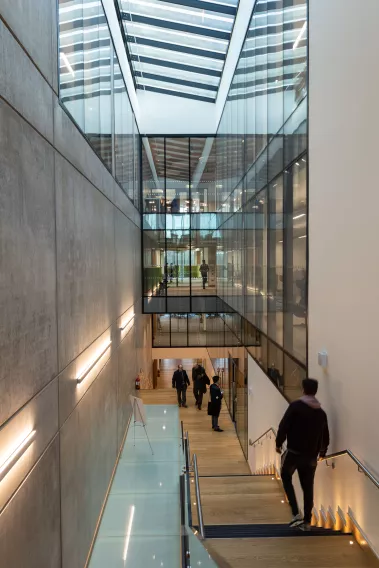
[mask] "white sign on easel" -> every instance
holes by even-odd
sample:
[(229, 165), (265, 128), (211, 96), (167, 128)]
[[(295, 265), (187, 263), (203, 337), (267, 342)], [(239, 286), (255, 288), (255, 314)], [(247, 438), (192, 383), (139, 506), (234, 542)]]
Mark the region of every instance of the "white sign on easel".
[(135, 430), (136, 426), (141, 426), (144, 428), (145, 432), (152, 454), (154, 454), (147, 432), (146, 428), (147, 422), (145, 407), (142, 400), (130, 394), (130, 400), (132, 405), (134, 417), (134, 447), (135, 445), (135, 439), (136, 441)]
[(142, 423), (143, 427), (147, 425), (147, 421), (145, 407), (142, 400), (139, 398), (132, 395), (130, 395), (130, 400), (133, 408), (134, 416), (134, 423), (138, 422)]

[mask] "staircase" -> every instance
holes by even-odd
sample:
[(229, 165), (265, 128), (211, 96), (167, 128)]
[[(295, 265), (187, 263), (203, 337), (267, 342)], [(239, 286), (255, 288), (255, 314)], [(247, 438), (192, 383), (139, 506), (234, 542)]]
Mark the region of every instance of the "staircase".
[[(201, 499), (205, 529), (205, 546), (220, 568), (279, 568), (296, 566), (301, 567), (334, 568), (361, 568), (378, 567), (379, 563), (368, 547), (361, 547), (345, 525), (338, 530), (330, 528), (330, 516), (326, 515), (323, 527), (321, 515), (313, 520), (321, 525), (314, 526), (308, 534), (298, 529), (292, 529), (287, 526), (291, 516), (280, 481), (275, 475), (252, 475), (248, 476), (214, 477), (200, 478)], [(196, 511), (194, 506), (193, 517), (196, 526)]]
[[(314, 526), (308, 534), (298, 529), (291, 529), (287, 526), (291, 516), (279, 479), (272, 475), (247, 476), (217, 477), (200, 478), (201, 498), (205, 530), (205, 546), (220, 568), (281, 568), (286, 567), (349, 568), (359, 568), (378, 567), (379, 563), (369, 549), (361, 547), (351, 534), (344, 528), (340, 530)], [(196, 511), (194, 506), (193, 519), (196, 526)]]

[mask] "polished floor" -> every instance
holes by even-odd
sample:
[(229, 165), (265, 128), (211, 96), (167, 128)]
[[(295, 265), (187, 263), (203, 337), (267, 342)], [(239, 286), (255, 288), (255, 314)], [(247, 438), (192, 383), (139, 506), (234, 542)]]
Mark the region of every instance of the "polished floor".
[[(180, 408), (180, 418), (189, 434), (191, 453), (197, 453), (200, 477), (201, 498), (203, 515), (205, 525), (270, 524), (287, 524), (292, 517), (280, 484), (273, 476), (252, 476), (239, 443), (234, 426), (224, 404), (219, 423), (225, 432), (220, 433), (212, 432), (206, 411), (207, 397), (201, 411), (196, 410), (191, 390), (188, 390), (188, 408)], [(250, 538), (206, 539), (205, 546), (216, 562), (219, 568), (288, 568), (292, 567), (337, 568), (372, 568), (379, 563), (368, 550), (364, 550), (356, 543), (350, 544), (351, 537), (346, 535), (332, 537), (314, 536), (306, 538), (297, 537), (275, 538)], [(171, 386), (172, 373), (179, 361), (175, 360), (161, 361), (160, 388), (154, 391), (141, 391), (141, 397), (147, 405), (157, 403), (175, 406), (177, 404), (176, 392)], [(195, 559), (191, 556), (191, 566), (207, 566), (209, 558), (200, 543), (204, 561)], [(193, 492), (192, 512), (194, 523), (197, 521), (196, 498)], [(193, 360), (183, 360), (182, 363), (190, 374)]]
[(131, 423), (103, 515), (90, 562), (89, 568), (177, 568), (180, 564), (180, 520), (179, 497), (179, 477), (183, 462), (180, 437), (179, 410), (175, 405), (157, 405), (146, 407), (147, 421), (147, 430), (154, 454), (152, 454), (143, 428), (137, 426), (135, 433), (133, 423)]

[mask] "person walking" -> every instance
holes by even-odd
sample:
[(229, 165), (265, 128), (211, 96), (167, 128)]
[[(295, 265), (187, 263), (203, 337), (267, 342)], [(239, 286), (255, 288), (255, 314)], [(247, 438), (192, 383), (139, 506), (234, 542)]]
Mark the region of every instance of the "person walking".
[(198, 360), (192, 369), (192, 371), (193, 393), (195, 398), (195, 406), (199, 405), (198, 404), (197, 399), (196, 381), (197, 377), (203, 374), (205, 374), (205, 370), (199, 362), (198, 363)]
[(192, 377), (194, 389), (194, 393), (196, 404), (199, 410), (201, 410), (203, 398), (203, 396), (206, 392), (206, 385), (210, 385), (210, 381), (206, 373), (204, 368), (198, 362), (194, 367), (192, 371)]
[(205, 289), (205, 285), (208, 279), (209, 266), (206, 263), (204, 258), (203, 261), (201, 265), (200, 266), (200, 272), (202, 277), (203, 289)]
[(172, 387), (176, 388), (177, 392), (178, 404), (179, 407), (183, 406), (183, 407), (187, 408), (186, 399), (186, 395), (187, 387), (190, 383), (187, 373), (183, 368), (183, 364), (179, 364), (177, 369), (174, 373), (172, 379)]
[[(318, 389), (318, 381), (307, 377), (302, 383), (303, 389), (303, 396), (290, 404), (280, 423), (276, 440), (276, 450), (279, 454), (286, 439), (287, 441), (287, 449), (282, 456), (281, 476), (284, 488), (292, 511), (293, 517), (290, 526), (299, 528), (304, 531), (309, 531), (310, 527), (313, 507), (314, 489), (314, 480), (318, 459), (325, 457), (330, 442), (327, 416), (315, 396)], [(297, 470), (304, 497), (304, 518), (300, 514), (292, 481), (293, 474)]]
[(221, 409), (223, 394), (218, 384), (219, 380), (219, 376), (212, 376), (213, 383), (210, 387), (210, 400), (208, 408), (208, 413), (212, 418), (212, 429), (215, 431), (220, 432), (224, 431), (219, 427), (218, 421)]

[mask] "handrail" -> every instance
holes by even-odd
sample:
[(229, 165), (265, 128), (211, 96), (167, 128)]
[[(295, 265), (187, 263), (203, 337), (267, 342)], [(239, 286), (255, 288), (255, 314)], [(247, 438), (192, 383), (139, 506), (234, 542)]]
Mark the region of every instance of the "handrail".
[(366, 476), (375, 486), (375, 487), (379, 489), (379, 480), (375, 478), (375, 476), (369, 471), (367, 467), (363, 465), (361, 461), (348, 449), (342, 451), (327, 455), (320, 460), (326, 462), (331, 459), (337, 458), (342, 456), (347, 455), (353, 460), (358, 467), (358, 470)]
[(190, 566), (189, 538), (186, 530), (185, 521), (185, 488), (184, 484), (185, 482), (184, 478), (184, 474), (180, 474), (180, 502), (181, 524), (181, 544), (182, 568), (189, 568)]
[(195, 481), (196, 499), (198, 517), (200, 534), (203, 539), (205, 538), (202, 510), (201, 501), (200, 489), (198, 472), (197, 461), (197, 457), (195, 453), (193, 456), (193, 465)]
[(272, 427), (269, 428), (269, 429), (260, 436), (253, 442), (249, 438), (249, 444), (250, 446), (254, 446), (257, 442), (267, 435), (268, 433), (273, 432), (274, 435), (277, 436), (277, 434), (276, 430)]
[(202, 511), (200, 487), (198, 470), (197, 461), (197, 457), (194, 453), (191, 461), (190, 449), (188, 430), (185, 434), (184, 444), (185, 450), (185, 461), (186, 465), (185, 469), (187, 485), (188, 501), (188, 521), (190, 526), (192, 527), (192, 512), (191, 505), (190, 482), (190, 472), (192, 472), (194, 476), (196, 499), (196, 503), (199, 526), (199, 532), (202, 539), (204, 539), (205, 535)]
[[(375, 486), (375, 487), (379, 489), (379, 481), (359, 459), (348, 449), (341, 451), (326, 455), (326, 456), (320, 459), (320, 461), (325, 461), (327, 466), (330, 467), (326, 461), (337, 458), (342, 456), (347, 455), (353, 460), (358, 467), (358, 470), (364, 474)], [(254, 446), (255, 444), (269, 433), (272, 432), (276, 437), (278, 432), (272, 427), (271, 427), (253, 442), (249, 439), (249, 445)]]

